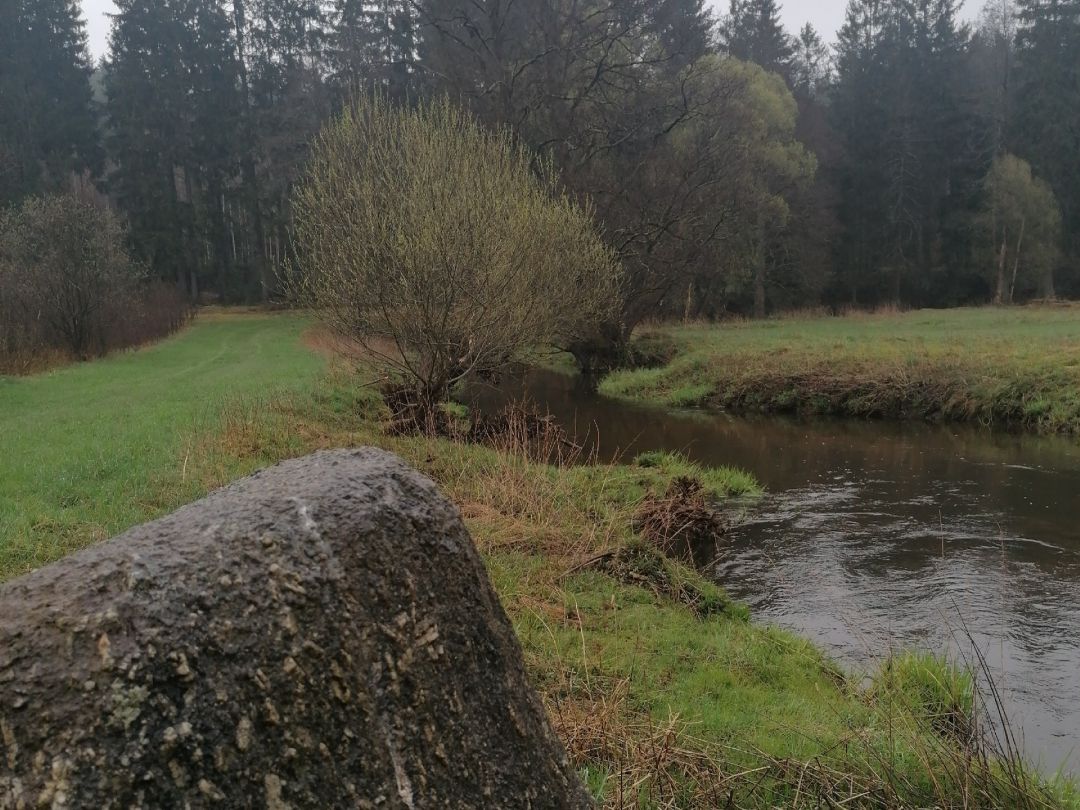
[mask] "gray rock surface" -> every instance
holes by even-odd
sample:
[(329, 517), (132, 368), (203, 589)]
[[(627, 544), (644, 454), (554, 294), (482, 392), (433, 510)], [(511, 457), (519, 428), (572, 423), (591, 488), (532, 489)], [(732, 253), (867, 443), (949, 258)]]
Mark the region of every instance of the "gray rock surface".
[(0, 587), (0, 808), (488, 808), (577, 808), (589, 803), (523, 669), (521, 651), (456, 509), (423, 477), (386, 452), (364, 449), (321, 453), (258, 473), (181, 510)]

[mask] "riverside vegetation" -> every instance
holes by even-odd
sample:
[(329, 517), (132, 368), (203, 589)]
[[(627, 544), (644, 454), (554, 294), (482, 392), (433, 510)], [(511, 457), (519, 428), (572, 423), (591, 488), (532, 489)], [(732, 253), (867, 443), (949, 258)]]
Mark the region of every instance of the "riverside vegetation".
[[(997, 745), (965, 673), (934, 658), (898, 658), (862, 686), (796, 637), (750, 624), (745, 611), (675, 558), (684, 521), (702, 538), (724, 531), (717, 503), (758, 489), (743, 472), (699, 469), (676, 457), (651, 455), (623, 465), (587, 464), (548, 421), (515, 411), (490, 424), (445, 403), (459, 381), (497, 376), (527, 348), (559, 346), (586, 372), (607, 372), (626, 359), (627, 338), (647, 319), (777, 312), (794, 304), (913, 306), (1048, 299), (1080, 289), (1077, 150), (1054, 134), (1078, 122), (1073, 83), (1080, 3), (991, 2), (976, 31), (958, 21), (959, 1), (851, 0), (831, 71), (825, 42), (808, 26), (796, 42), (783, 30), (776, 0), (739, 0), (717, 21), (703, 0), (615, 0), (598, 9), (572, 2), (448, 5), (446, 0), (368, 3), (125, 2), (113, 18), (108, 58), (93, 72), (78, 2), (42, 0), (0, 11), (6, 83), (0, 93), (0, 203), (9, 204), (0, 253), (0, 368), (22, 374), (140, 344), (186, 325), (189, 303), (289, 300), (335, 332), (333, 362), (303, 348), (304, 318), (221, 315), (159, 345), (82, 367), (1, 383), (0, 576), (13, 576), (173, 507), (267, 463), (323, 447), (380, 444), (429, 473), (462, 506), (568, 749), (595, 794), (608, 806), (1045, 806), (1076, 801), (1071, 784), (1032, 776), (1008, 736)], [(963, 419), (1072, 431), (1079, 424), (1073, 351), (1067, 319), (1026, 324), (988, 313), (894, 318), (651, 330), (629, 356), (664, 355), (667, 367), (611, 375), (606, 392), (664, 404)]]
[(297, 316), (218, 314), (157, 346), (36, 377), (0, 380), (2, 476), (0, 577), (9, 578), (192, 500), (217, 486), (278, 460), (331, 446), (376, 445), (400, 454), (435, 480), (461, 508), (523, 646), (531, 674), (575, 763), (596, 797), (607, 807), (928, 806), (1077, 807), (1076, 793), (1067, 781), (1036, 778), (1006, 744), (999, 753), (984, 739), (988, 726), (972, 727), (980, 712), (971, 676), (942, 662), (917, 656), (895, 659), (864, 685), (840, 671), (807, 642), (780, 630), (753, 625), (721, 589), (646, 543), (634, 530), (642, 500), (667, 493), (674, 478), (695, 478), (713, 499), (755, 493), (753, 479), (734, 470), (704, 471), (675, 458), (651, 456), (627, 465), (588, 464), (535, 447), (532, 438), (512, 428), (483, 445), (425, 436), (388, 434), (388, 411), (375, 389), (361, 385), (370, 372), (324, 359), (301, 344), (311, 324)]
[(765, 320), (650, 328), (639, 331), (637, 355), (657, 358), (657, 366), (617, 372), (601, 381), (602, 394), (674, 407), (707, 406), (741, 412), (791, 413), (870, 418), (904, 418), (940, 421), (965, 421), (1050, 433), (1080, 433), (1080, 309), (1065, 304), (1014, 309), (991, 308), (857, 314), (840, 317), (807, 314)]

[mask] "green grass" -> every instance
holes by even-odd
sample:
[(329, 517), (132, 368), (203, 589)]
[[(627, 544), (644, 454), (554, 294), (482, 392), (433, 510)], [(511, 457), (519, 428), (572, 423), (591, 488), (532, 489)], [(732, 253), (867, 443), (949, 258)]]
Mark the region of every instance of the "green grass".
[(245, 396), (255, 402), (281, 392), (309, 390), (322, 373), (324, 362), (301, 345), (298, 338), (307, 323), (299, 317), (211, 316), (162, 343), (95, 362), (68, 367), (34, 377), (0, 379), (0, 580), (56, 559), (91, 540), (101, 539), (198, 496), (183, 474), (185, 451), (194, 438), (219, 428), (226, 402)]
[(651, 470), (663, 480), (683, 478), (693, 479), (700, 483), (706, 494), (717, 499), (761, 493), (760, 485), (750, 474), (733, 467), (717, 467), (705, 468), (678, 453), (659, 451), (652, 451), (638, 455), (631, 466), (645, 470)]
[(607, 395), (677, 407), (704, 405), (737, 411), (790, 412), (861, 417), (969, 421), (1048, 432), (1080, 433), (1080, 307), (1048, 306), (1044, 307), (962, 309), (838, 317), (799, 317), (709, 325), (674, 326), (645, 330), (640, 339), (647, 343), (668, 342), (677, 346), (675, 357), (664, 367), (617, 372), (604, 379), (600, 390)]
[(908, 652), (889, 658), (875, 675), (870, 692), (880, 700), (888, 700), (898, 697), (906, 702), (906, 707), (929, 719), (931, 724), (947, 733), (965, 733), (968, 719), (974, 717), (977, 703), (975, 679), (970, 671), (940, 657)]
[(626, 465), (559, 468), (537, 462), (519, 445), (480, 446), (422, 437), (391, 437), (383, 431), (384, 409), (378, 397), (336, 366), (330, 368), (300, 345), (305, 320), (289, 316), (236, 316), (204, 320), (159, 346), (34, 378), (3, 381), (0, 396), (3, 419), (0, 528), (0, 576), (9, 577), (177, 506), (260, 466), (322, 448), (374, 444), (398, 453), (429, 476), (459, 505), (520, 639), (531, 674), (576, 765), (605, 807), (818, 806), (859, 795), (853, 806), (930, 806), (992, 796), (980, 806), (1077, 806), (1070, 784), (1017, 780), (1000, 764), (979, 772), (953, 740), (939, 734), (930, 723), (944, 689), (933, 688), (949, 671), (906, 666), (876, 680), (869, 691), (846, 677), (808, 642), (785, 632), (752, 624), (745, 609), (695, 572), (647, 547), (634, 531), (634, 514), (645, 496), (664, 493), (674, 478), (695, 477), (717, 498), (756, 492), (758, 484), (738, 470), (701, 468), (676, 455), (647, 454)]

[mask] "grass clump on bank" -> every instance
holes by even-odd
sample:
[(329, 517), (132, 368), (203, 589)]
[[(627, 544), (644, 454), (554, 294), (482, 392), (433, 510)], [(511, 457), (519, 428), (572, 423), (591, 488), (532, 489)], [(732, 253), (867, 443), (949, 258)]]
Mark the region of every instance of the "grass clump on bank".
[(654, 471), (652, 478), (669, 480), (678, 479), (690, 479), (697, 482), (707, 496), (717, 499), (758, 493), (761, 487), (752, 476), (744, 471), (731, 467), (716, 467), (704, 468), (681, 454), (661, 451), (652, 451), (640, 454), (633, 460), (633, 466), (641, 469)]
[(711, 406), (742, 412), (766, 412), (945, 421), (969, 421), (1050, 433), (1080, 433), (1080, 309), (1064, 305), (1007, 309), (966, 309), (836, 317), (799, 317), (722, 324), (661, 327), (642, 336), (651, 343), (666, 339), (680, 348), (667, 366), (613, 373), (601, 383), (601, 391), (607, 395), (676, 407)]
[[(1065, 806), (1065, 786), (1048, 786), (994, 760), (972, 757), (970, 745), (939, 734), (921, 721), (927, 700), (904, 677), (866, 691), (851, 681), (808, 642), (780, 630), (755, 626), (722, 589), (644, 543), (635, 530), (635, 516), (644, 498), (665, 493), (677, 478), (696, 478), (718, 497), (757, 490), (748, 476), (693, 467), (679, 457), (646, 455), (630, 465), (572, 465), (573, 458), (552, 458), (534, 439), (507, 432), (483, 445), (422, 436), (392, 436), (384, 429), (390, 417), (380, 399), (349, 375), (297, 354), (302, 321), (283, 318), (243, 320), (224, 329), (204, 321), (163, 347), (177, 383), (167, 407), (150, 394), (134, 399), (122, 422), (135, 426), (170, 420), (177, 429), (113, 434), (122, 452), (143, 462), (115, 467), (121, 487), (99, 503), (98, 471), (107, 467), (109, 449), (64, 438), (104, 421), (116, 401), (108, 365), (143, 362), (142, 372), (152, 377), (162, 358), (148, 353), (110, 360), (55, 381), (52, 398), (82, 402), (82, 412), (69, 415), (65, 434), (30, 420), (43, 399), (26, 392), (3, 402), (5, 420), (28, 420), (19, 448), (39, 455), (41, 471), (7, 470), (8, 480), (45, 481), (78, 456), (84, 473), (70, 481), (63, 501), (34, 502), (27, 484), (7, 499), (0, 569), (6, 578), (55, 555), (54, 529), (70, 550), (158, 514), (273, 461), (329, 447), (376, 445), (397, 453), (429, 476), (459, 505), (522, 644), (529, 670), (577, 767), (603, 806), (613, 808), (827, 806)], [(267, 397), (256, 394), (285, 368), (293, 368), (290, 387)], [(66, 507), (94, 517), (91, 521), (41, 519), (52, 512), (64, 518)], [(199, 412), (208, 390), (219, 397), (201, 421), (183, 416)], [(143, 494), (129, 503), (114, 494), (126, 487)], [(896, 698), (897, 689), (919, 695), (918, 700)], [(207, 389), (194, 383), (199, 372), (208, 376)], [(116, 368), (120, 391), (128, 370)], [(220, 359), (222, 376), (209, 372)]]
[(914, 653), (905, 653), (887, 659), (874, 677), (869, 693), (880, 702), (899, 700), (910, 714), (923, 720), (936, 732), (965, 742), (974, 734), (973, 720), (977, 715), (977, 692), (974, 677), (970, 670), (936, 656)]

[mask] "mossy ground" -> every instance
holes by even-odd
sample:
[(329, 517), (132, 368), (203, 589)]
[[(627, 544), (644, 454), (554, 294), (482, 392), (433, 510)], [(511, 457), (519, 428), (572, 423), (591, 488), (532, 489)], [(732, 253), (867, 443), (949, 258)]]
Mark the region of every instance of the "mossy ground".
[[(434, 479), (460, 507), (523, 646), (528, 666), (568, 749), (594, 793), (608, 807), (913, 806), (1076, 806), (1068, 783), (1036, 784), (1023, 769), (974, 762), (963, 748), (935, 731), (924, 707), (927, 677), (910, 668), (868, 690), (848, 679), (809, 643), (786, 632), (758, 626), (714, 584), (644, 546), (633, 530), (633, 515), (643, 496), (664, 491), (674, 477), (695, 476), (717, 497), (753, 492), (757, 485), (743, 472), (695, 468), (677, 457), (649, 456), (625, 466), (560, 467), (537, 462), (524, 446), (511, 441), (492, 447), (384, 433), (384, 405), (356, 368), (329, 367), (300, 347), (303, 318), (248, 316), (202, 321), (161, 346), (38, 378), (0, 383), (3, 507), (0, 513), (0, 578), (8, 578), (177, 506), (268, 463), (323, 448), (374, 444), (396, 452)], [(619, 566), (597, 564), (605, 555)]]
[(744, 412), (755, 411), (974, 422), (1051, 433), (1080, 433), (1080, 308), (1065, 305), (848, 315), (844, 317), (802, 316), (711, 325), (661, 327), (643, 330), (640, 339), (650, 344), (666, 342), (674, 346), (675, 356), (666, 366), (614, 373), (602, 382), (603, 394), (677, 407), (712, 406)]

